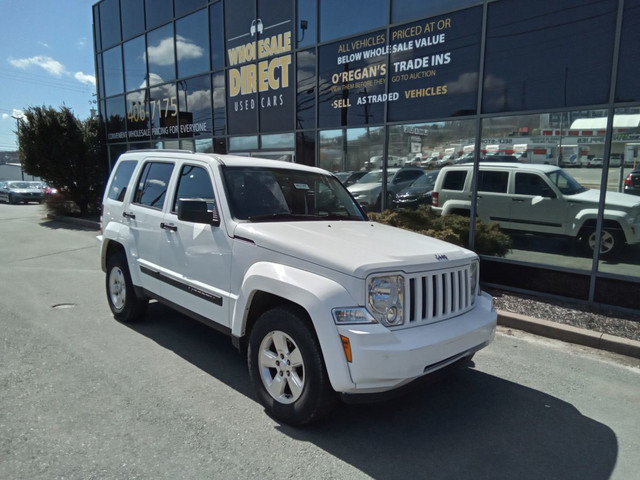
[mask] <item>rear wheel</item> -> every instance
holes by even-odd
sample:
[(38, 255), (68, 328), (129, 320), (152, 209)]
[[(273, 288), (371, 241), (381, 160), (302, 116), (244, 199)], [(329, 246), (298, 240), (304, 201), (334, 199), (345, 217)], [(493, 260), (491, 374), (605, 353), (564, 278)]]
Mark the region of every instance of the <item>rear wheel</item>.
[(107, 261), (106, 290), (107, 297), (110, 308), (115, 318), (120, 321), (125, 322), (131, 322), (139, 319), (144, 315), (148, 302), (148, 298), (138, 296), (136, 293), (132, 283), (126, 258), (123, 253), (117, 253), (110, 256)]
[(304, 425), (318, 420), (327, 415), (335, 405), (337, 396), (330, 385), (319, 344), (314, 331), (298, 311), (289, 307), (277, 307), (262, 314), (250, 332), (248, 354), (248, 364), (250, 376), (260, 402), (271, 416), (289, 425)]

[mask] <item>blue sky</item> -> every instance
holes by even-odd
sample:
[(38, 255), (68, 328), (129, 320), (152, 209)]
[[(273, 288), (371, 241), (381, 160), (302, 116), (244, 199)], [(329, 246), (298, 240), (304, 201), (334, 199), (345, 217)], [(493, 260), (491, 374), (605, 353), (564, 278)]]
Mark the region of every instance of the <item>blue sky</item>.
[(92, 102), (95, 98), (95, 72), (93, 55), (92, 6), (97, 0), (0, 0), (0, 151), (13, 151), (17, 149), (15, 130), (17, 121), (11, 116), (31, 106), (50, 106), (57, 108), (64, 105), (72, 109), (77, 118), (84, 119), (89, 117), (91, 108), (97, 108)]

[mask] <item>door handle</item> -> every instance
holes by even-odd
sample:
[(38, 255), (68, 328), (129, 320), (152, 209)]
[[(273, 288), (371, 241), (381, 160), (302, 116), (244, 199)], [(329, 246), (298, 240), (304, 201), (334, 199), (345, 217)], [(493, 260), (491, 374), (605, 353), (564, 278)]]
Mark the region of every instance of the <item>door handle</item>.
[(122, 216), (126, 218), (135, 219), (135, 215), (134, 213), (124, 212), (123, 211)]
[(167, 223), (162, 222), (161, 224), (160, 222), (160, 226), (162, 229), (169, 230), (176, 232), (178, 228), (177, 227), (177, 226), (173, 224)]

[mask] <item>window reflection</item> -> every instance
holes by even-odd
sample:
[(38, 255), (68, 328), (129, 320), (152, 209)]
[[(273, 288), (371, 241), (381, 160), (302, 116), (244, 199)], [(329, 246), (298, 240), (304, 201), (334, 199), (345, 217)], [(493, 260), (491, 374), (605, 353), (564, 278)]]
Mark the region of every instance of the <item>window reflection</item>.
[(122, 71), (122, 58), (121, 47), (117, 46), (103, 53), (105, 94), (107, 96), (123, 93), (124, 89), (124, 85)]
[(145, 0), (146, 8), (146, 18), (147, 28), (150, 29), (154, 28), (166, 22), (170, 21), (173, 16), (173, 0)]
[(315, 106), (316, 100), (316, 57), (315, 50), (308, 50), (297, 53), (297, 96), (296, 119), (296, 128), (314, 128), (316, 124), (315, 118), (316, 114), (316, 110)]
[(149, 115), (152, 129), (151, 134), (152, 138), (162, 138), (167, 137), (174, 138), (178, 136), (179, 127), (178, 126), (178, 102), (175, 84), (167, 84), (161, 86), (150, 88), (149, 107)]
[(176, 22), (176, 45), (178, 69), (178, 77), (185, 77), (204, 72), (210, 70), (209, 63), (208, 18), (206, 9), (205, 9), (181, 19)]
[(224, 35), (224, 31), (222, 9), (222, 2), (219, 2), (210, 6), (211, 53), (212, 69), (224, 68), (225, 64)]
[(296, 27), (297, 29), (297, 43), (298, 47), (302, 47), (312, 45), (316, 43), (317, 29), (317, 0), (297, 0), (298, 10), (298, 19)]
[(640, 82), (637, 81), (640, 76), (640, 50), (637, 45), (640, 45), (640, 0), (625, 0), (624, 5), (624, 13), (620, 46), (620, 58), (618, 66), (618, 80), (616, 92), (616, 101), (620, 102), (633, 101), (640, 101)]
[(141, 36), (128, 42), (124, 43), (123, 47), (124, 55), (124, 67), (126, 91), (130, 91), (146, 87), (147, 70), (146, 65), (145, 45), (144, 36)]
[(209, 136), (212, 134), (211, 91), (210, 77), (208, 75), (187, 80), (178, 81), (178, 99), (179, 109), (180, 137), (183, 138)]
[(102, 48), (107, 48), (121, 41), (120, 22), (120, 8), (118, 0), (104, 0), (100, 5), (100, 27), (102, 44)]
[(423, 0), (392, 0), (391, 4), (392, 6), (392, 23), (410, 20), (421, 17), (431, 16), (455, 9), (480, 3), (478, 0), (430, 0), (426, 2)]
[(149, 67), (149, 84), (154, 85), (175, 79), (175, 57), (173, 35), (173, 26), (171, 24), (149, 33), (147, 39), (147, 59)]
[(122, 18), (122, 27), (123, 37), (125, 40), (132, 37), (143, 33), (145, 29), (144, 0), (127, 0), (121, 2)]
[(325, 41), (334, 39), (383, 26), (387, 24), (388, 16), (388, 0), (352, 0), (348, 1), (340, 0), (322, 0), (320, 3), (320, 40)]
[(124, 96), (118, 96), (106, 100), (106, 127), (108, 140), (117, 141), (121, 140), (122, 141), (126, 140), (126, 125), (125, 121), (126, 117), (124, 101)]
[(213, 75), (212, 74), (213, 96), (213, 127), (214, 135), (224, 135), (226, 132), (226, 104), (225, 81), (225, 73), (218, 73)]

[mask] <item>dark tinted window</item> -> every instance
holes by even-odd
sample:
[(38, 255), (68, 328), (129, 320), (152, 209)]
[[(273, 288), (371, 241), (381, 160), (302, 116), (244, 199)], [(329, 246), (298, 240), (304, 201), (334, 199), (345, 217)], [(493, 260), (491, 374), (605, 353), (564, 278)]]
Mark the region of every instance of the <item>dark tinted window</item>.
[(137, 163), (136, 161), (126, 161), (121, 163), (113, 174), (112, 179), (108, 193), (108, 198), (119, 201), (123, 201), (131, 177)]
[(298, 0), (298, 21), (296, 26), (297, 30), (297, 43), (298, 47), (302, 47), (312, 45), (316, 42), (317, 32), (317, 0)]
[(128, 139), (132, 141), (144, 140), (148, 140), (150, 133), (149, 128), (150, 124), (149, 109), (149, 105), (147, 101), (147, 90), (138, 90), (140, 91), (131, 92), (126, 95), (127, 121)]
[(451, 171), (447, 172), (443, 181), (442, 189), (449, 190), (463, 190), (466, 178), (467, 173), (464, 169), (459, 171)]
[(618, 72), (618, 80), (616, 92), (616, 101), (624, 102), (629, 101), (636, 101), (640, 100), (640, 83), (638, 80), (640, 76), (640, 42), (640, 0), (625, 0), (624, 5), (624, 16), (623, 21)]
[(146, 17), (147, 29), (151, 29), (167, 22), (173, 17), (173, 0), (146, 0)]
[(107, 97), (116, 94), (123, 93), (124, 89), (122, 66), (122, 58), (121, 47), (117, 46), (103, 53), (105, 93)]
[(116, 141), (121, 140), (126, 140), (126, 127), (125, 122), (126, 116), (124, 98), (123, 96), (117, 96), (106, 100), (106, 110), (107, 132), (107, 136), (108, 140)]
[(608, 102), (609, 84), (613, 50), (617, 0), (598, 0), (586, 2), (582, 0), (541, 0), (533, 2), (526, 0), (505, 0), (489, 3), (484, 88), (483, 111), (487, 113), (533, 109), (578, 106)]
[(123, 39), (127, 39), (145, 32), (144, 0), (123, 0), (121, 3)]
[(105, 0), (100, 5), (100, 29), (102, 37), (102, 48), (107, 48), (121, 41), (120, 20), (120, 9), (118, 0)]
[(147, 43), (147, 56), (149, 72), (149, 81), (150, 85), (162, 83), (175, 79), (175, 57), (174, 46), (173, 25), (169, 24), (148, 34)]
[(125, 86), (127, 91), (137, 90), (146, 86), (146, 73), (147, 75), (145, 48), (145, 40), (143, 35), (127, 42), (123, 44), (124, 60)]
[(392, 23), (400, 22), (417, 18), (435, 15), (458, 8), (474, 4), (481, 3), (477, 0), (431, 0), (427, 1), (423, 0), (392, 0)]
[(175, 14), (177, 18), (196, 9), (206, 4), (208, 0), (175, 0)]
[(322, 0), (320, 3), (320, 40), (325, 41), (330, 40), (383, 26), (388, 23), (388, 0)]
[(521, 173), (517, 172), (515, 178), (515, 194), (528, 195), (536, 196), (541, 195), (545, 192), (550, 190), (546, 182), (538, 175), (529, 173)]
[(507, 192), (509, 172), (489, 171), (480, 171), (478, 179), (478, 191), (484, 192), (505, 193)]
[(101, 51), (102, 49), (101, 37), (100, 20), (100, 5), (93, 5), (93, 12), (94, 42), (96, 51)]
[(163, 207), (169, 182), (174, 165), (170, 163), (149, 162), (144, 167), (140, 176), (134, 199), (134, 203), (147, 206), (161, 210)]
[[(225, 74), (223, 73), (212, 74), (213, 98), (213, 130), (215, 135), (224, 135), (226, 131), (226, 104), (225, 81)], [(217, 149), (216, 153), (220, 153)]]
[(222, 2), (218, 2), (210, 7), (211, 48), (211, 54), (212, 68), (215, 69), (223, 68), (225, 64), (224, 35), (222, 8)]
[(186, 77), (197, 74), (206, 72), (210, 70), (209, 59), (209, 42), (208, 19), (207, 10), (203, 9), (180, 20), (176, 21), (176, 45), (178, 65), (178, 77)]
[(178, 201), (184, 199), (197, 199), (206, 200), (212, 211), (214, 204), (214, 196), (213, 189), (210, 177), (207, 171), (203, 168), (186, 164), (182, 168), (178, 182), (178, 186), (173, 206), (172, 211), (176, 212), (178, 208)]
[(297, 93), (296, 128), (314, 128), (316, 124), (315, 120), (316, 76), (316, 57), (315, 50), (308, 50), (297, 53)]

